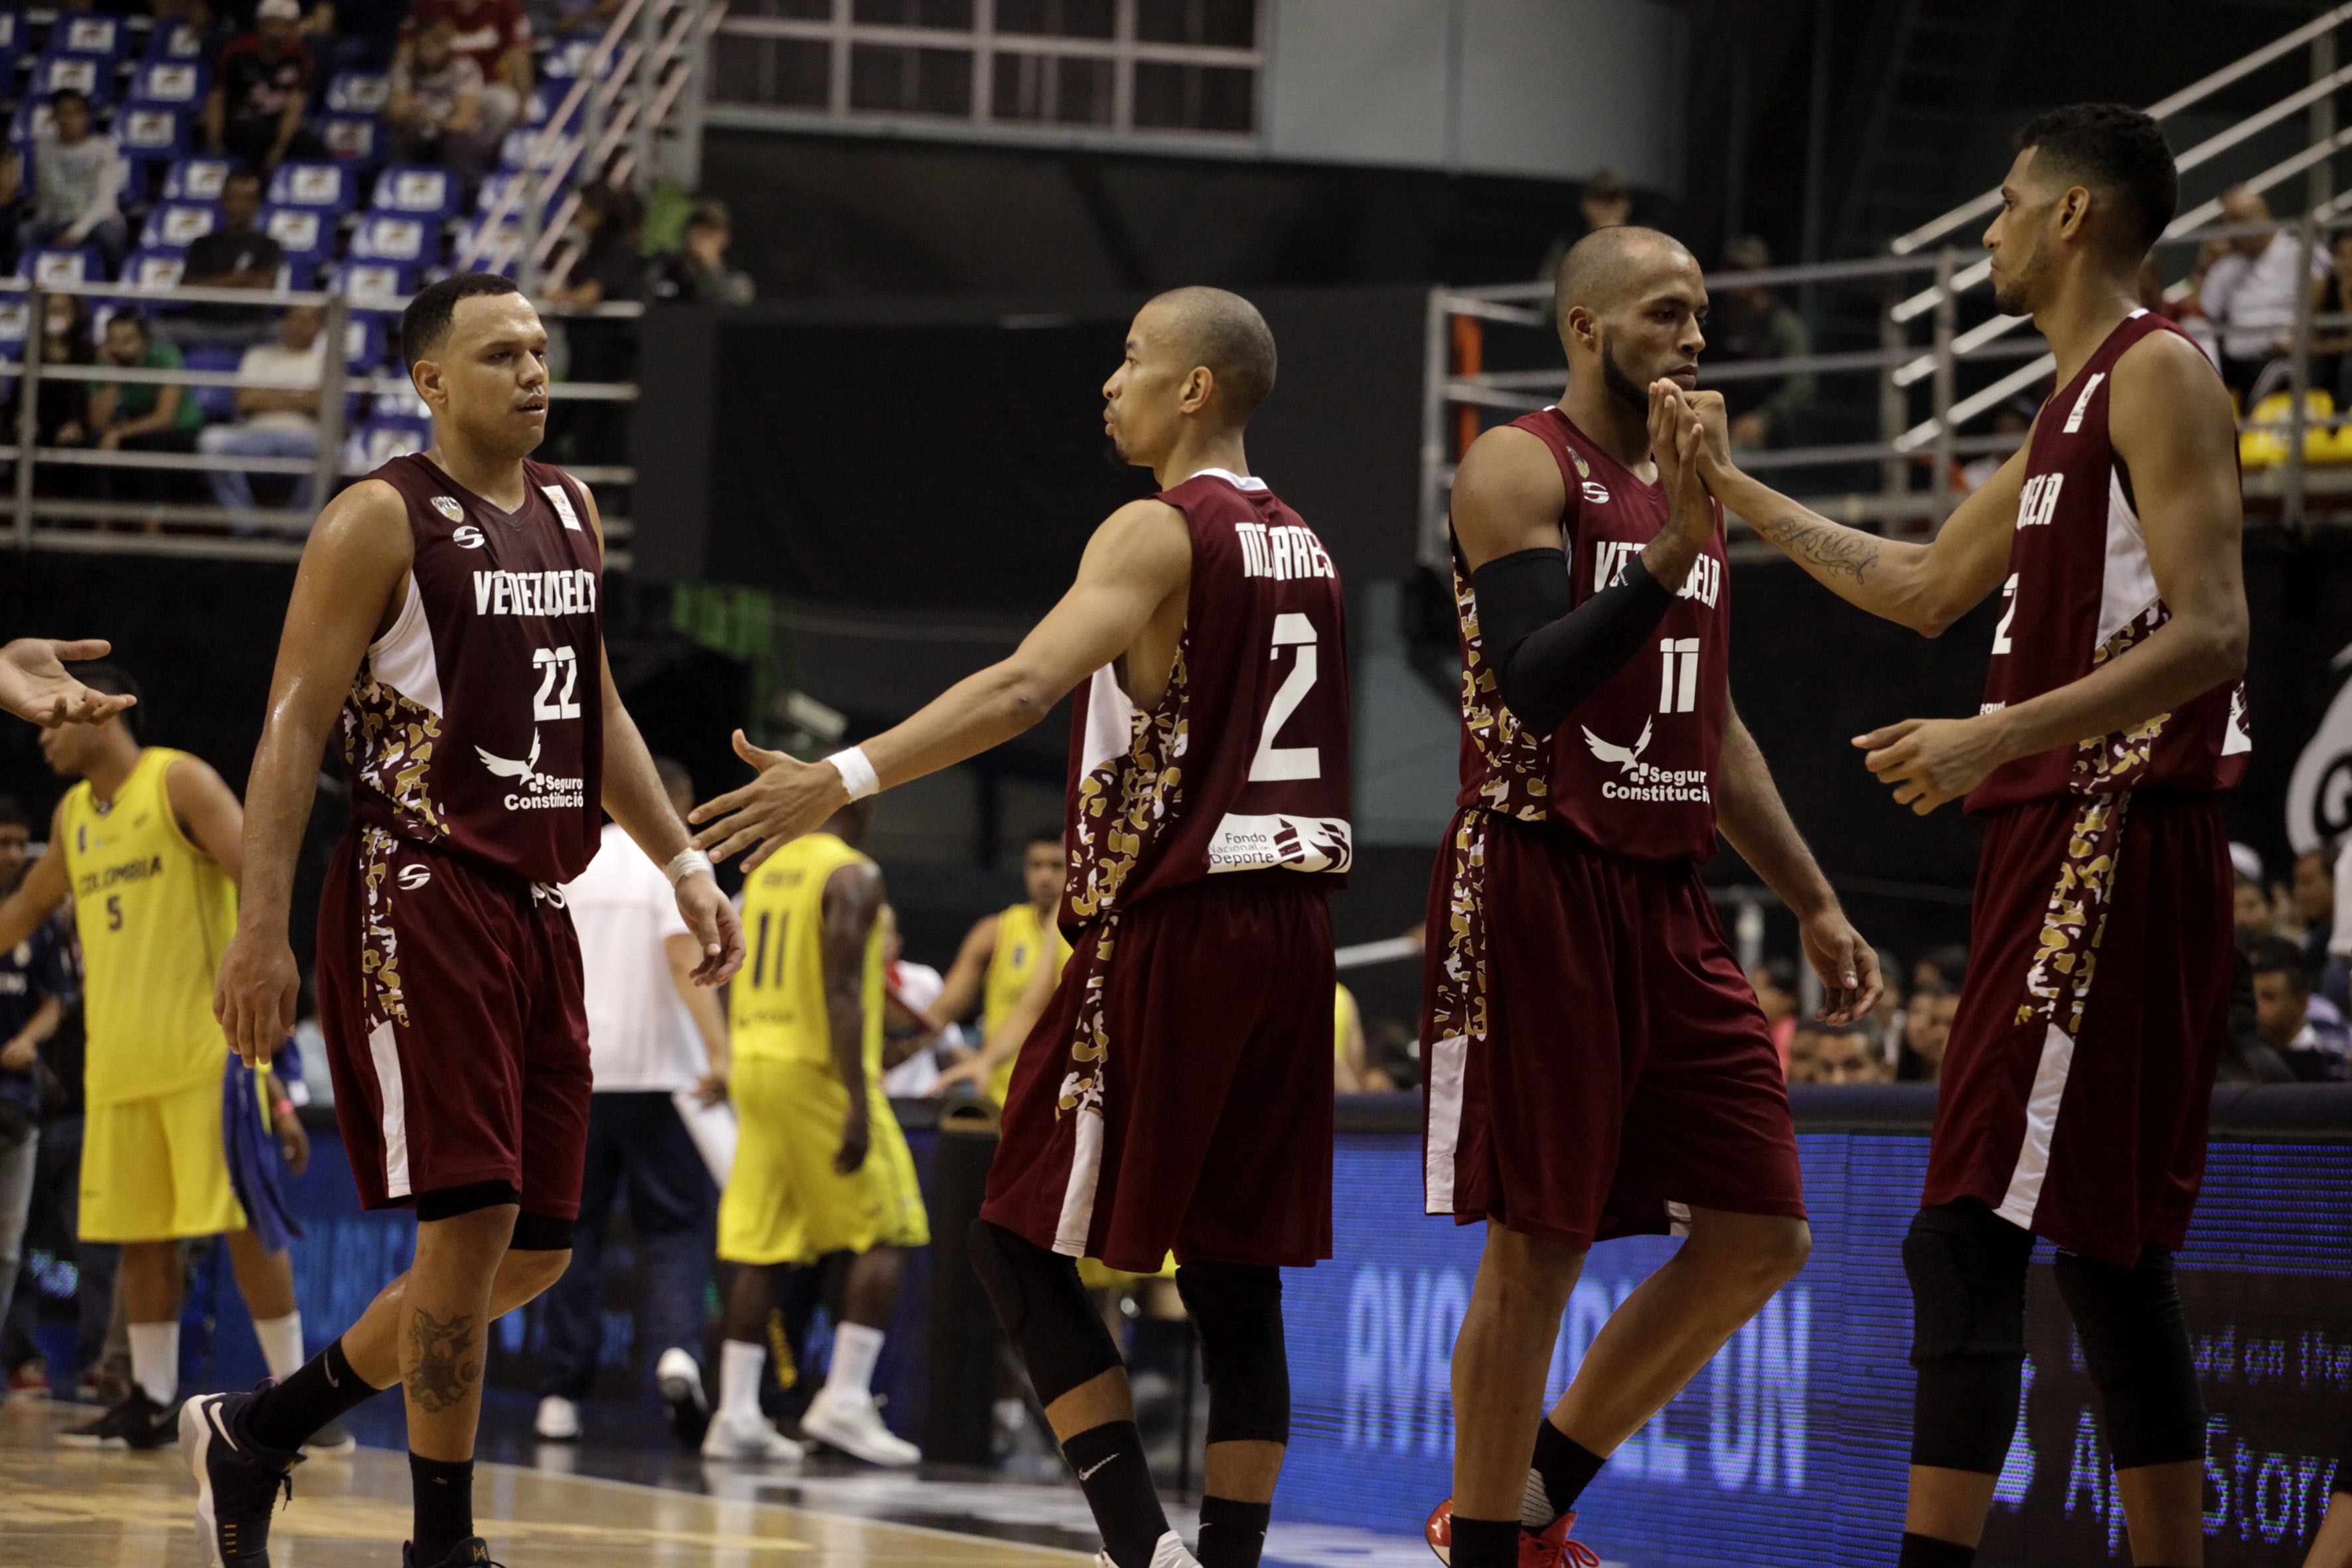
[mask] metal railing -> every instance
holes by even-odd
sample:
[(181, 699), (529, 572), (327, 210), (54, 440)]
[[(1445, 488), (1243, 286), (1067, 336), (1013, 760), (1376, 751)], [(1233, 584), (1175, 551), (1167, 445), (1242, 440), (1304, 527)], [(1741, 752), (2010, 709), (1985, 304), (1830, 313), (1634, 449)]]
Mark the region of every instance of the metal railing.
[[(0, 303), (24, 300), (26, 340), (0, 347), (0, 381), (14, 387), (12, 437), (0, 450), (9, 476), (3, 507), (16, 548), (111, 551), (237, 559), (297, 559), (317, 511), (343, 484), (377, 465), (347, 448), (347, 406), (355, 395), (393, 401), (395, 412), (423, 414), (406, 374), (352, 373), (341, 351), (354, 309), (396, 313), (405, 299), (358, 301), (340, 292), (185, 287), (162, 288), (104, 282), (68, 284), (0, 279)], [(146, 305), (214, 305), (258, 310), (306, 306), (320, 309), (325, 349), (318, 395), (316, 452), (310, 458), (111, 450), (39, 444), (40, 389), (46, 380), (107, 384), (310, 391), (310, 385), (248, 378), (236, 371), (170, 370), (46, 360), (37, 350), (48, 299), (55, 294)], [(152, 500), (99, 499), (43, 493), (42, 469), (182, 473), (238, 472), (310, 480), (310, 506), (244, 509)], [(639, 394), (634, 384), (558, 382), (548, 388), (552, 401), (634, 402)], [(630, 467), (582, 465), (566, 470), (591, 488), (631, 486), (635, 474)], [(626, 568), (630, 522), (602, 507), (610, 565)], [(637, 318), (644, 307), (625, 302), (581, 312), (542, 301), (538, 306), (548, 316)]]

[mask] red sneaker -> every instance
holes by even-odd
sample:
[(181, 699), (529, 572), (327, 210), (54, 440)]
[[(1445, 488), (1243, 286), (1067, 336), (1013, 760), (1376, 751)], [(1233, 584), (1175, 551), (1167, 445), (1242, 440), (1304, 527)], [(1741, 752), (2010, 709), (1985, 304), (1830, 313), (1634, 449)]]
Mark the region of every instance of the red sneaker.
[[(1577, 1516), (1573, 1510), (1561, 1515), (1540, 1533), (1520, 1532), (1519, 1568), (1601, 1568), (1601, 1559), (1584, 1543), (1571, 1540), (1569, 1533)], [(1433, 1510), (1425, 1526), (1425, 1539), (1435, 1555), (1450, 1568), (1453, 1512), (1453, 1500), (1449, 1497)]]

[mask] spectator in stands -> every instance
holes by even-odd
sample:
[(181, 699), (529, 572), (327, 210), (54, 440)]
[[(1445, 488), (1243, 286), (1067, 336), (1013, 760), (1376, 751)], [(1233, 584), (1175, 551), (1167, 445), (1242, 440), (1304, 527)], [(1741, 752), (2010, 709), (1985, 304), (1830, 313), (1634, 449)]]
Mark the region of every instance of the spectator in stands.
[[(82, 377), (51, 374), (45, 368), (39, 383), (36, 406), (37, 443), (41, 446), (82, 447), (89, 443), (89, 383)], [(84, 365), (92, 360), (87, 305), (82, 296), (53, 294), (47, 297), (40, 358), (44, 366)], [(73, 488), (74, 477), (44, 471), (41, 483)]]
[(2234, 873), (2233, 901), (2235, 938), (2242, 948), (2282, 934), (2274, 903), (2260, 876), (2240, 868)]
[[(320, 312), (316, 307), (296, 305), (284, 312), (276, 342), (247, 349), (237, 372), (249, 384), (237, 387), (238, 424), (206, 427), (199, 436), (198, 448), (205, 455), (232, 457), (314, 458), (319, 441), (318, 414), (327, 352)], [(215, 470), (207, 474), (218, 506), (247, 512), (255, 504), (247, 474), (237, 470)], [(299, 477), (289, 503), (296, 511), (309, 510), (311, 477)]]
[(437, 22), (447, 21), (453, 28), (453, 48), (476, 66), (484, 83), (481, 109), (484, 138), (494, 145), (517, 121), (532, 88), (531, 28), (520, 0), (416, 0), (403, 30), (395, 64), (411, 63), (422, 31)]
[(1634, 197), (1621, 172), (1605, 165), (1596, 169), (1584, 182), (1579, 195), (1579, 223), (1572, 231), (1556, 235), (1536, 276), (1538, 282), (1552, 283), (1567, 250), (1584, 236), (1603, 227), (1622, 226), (1631, 221)]
[(1864, 1084), (1886, 1081), (1890, 1076), (1885, 1060), (1877, 1047), (1874, 1027), (1865, 1020), (1844, 1025), (1817, 1026), (1808, 1078), (1801, 1081), (1834, 1085)]
[[(578, 233), (573, 258), (562, 282), (542, 289), (543, 298), (579, 312), (638, 299), (645, 279), (635, 199), (605, 182), (583, 188), (573, 221)], [(563, 322), (571, 357), (567, 380), (589, 384), (634, 381), (637, 366), (637, 337), (635, 321), (577, 314)], [(626, 414), (622, 405), (608, 400), (573, 402), (561, 421), (551, 419), (550, 437), (556, 441), (569, 434), (574, 460), (593, 464), (626, 462)]]
[(73, 89), (60, 89), (50, 96), (52, 125), (37, 139), (34, 155), (35, 186), (31, 211), (18, 236), (19, 253), (42, 246), (95, 247), (103, 258), (109, 278), (119, 268), (127, 247), (127, 228), (118, 203), (127, 172), (114, 138), (93, 132), (89, 99)]
[(1966, 945), (1955, 943), (1934, 949), (1914, 963), (1912, 984), (1916, 991), (1939, 986), (1956, 994), (1964, 982), (1969, 953)]
[[(1716, 295), (1716, 307), (1706, 325), (1707, 356), (1710, 365), (1729, 362), (1777, 360), (1805, 355), (1811, 352), (1809, 332), (1796, 310), (1767, 287), (1732, 286)], [(1818, 381), (1811, 371), (1771, 377), (1731, 380), (1722, 384), (1733, 444), (1747, 448), (1789, 445), (1797, 422), (1815, 401)], [(1738, 271), (1760, 270), (1772, 265), (1769, 246), (1756, 235), (1739, 235), (1725, 245), (1724, 267)]]
[[(0, 953), (0, 1322), (6, 1320), (16, 1285), (37, 1170), (41, 1101), (39, 1047), (56, 1033), (73, 986), (69, 952), (60, 927), (53, 921), (43, 925), (27, 942)], [(13, 891), (23, 875), (33, 829), (32, 817), (13, 796), (0, 795), (0, 899)]]
[(1798, 980), (1795, 965), (1783, 956), (1766, 959), (1748, 975), (1785, 1073), (1790, 1066), (1793, 1039), (1800, 1026)]
[(267, 173), (295, 152), (313, 150), (302, 123), (315, 71), (314, 57), (299, 35), (301, 15), (298, 0), (259, 0), (253, 31), (234, 38), (220, 51), (205, 111), (205, 140), (215, 155), (233, 156)]
[[(99, 449), (110, 451), (193, 453), (205, 421), (202, 408), (190, 390), (178, 385), (142, 383), (98, 383), (90, 393), (89, 409), (89, 426)], [(124, 368), (179, 370), (184, 367), (180, 351), (171, 343), (155, 341), (142, 311), (122, 308), (108, 320), (100, 351), (103, 363)], [(160, 500), (167, 473), (155, 468), (95, 469), (100, 497), (111, 500), (118, 494)]]
[(0, 275), (18, 276), (18, 237), (25, 217), (24, 166), (21, 153), (13, 144), (0, 143)]
[(714, 199), (697, 203), (688, 218), (679, 247), (662, 257), (652, 270), (647, 291), (651, 299), (689, 304), (744, 305), (752, 301), (756, 288), (748, 274), (727, 268), (725, 258), (731, 240), (731, 218), (726, 205)]
[(409, 9), (408, 0), (335, 0), (334, 5), (319, 4), (310, 15), (313, 21), (324, 13), (330, 26), (317, 33), (312, 46), (325, 80), (343, 72), (379, 74), (387, 71), (395, 56), (401, 30)]
[(444, 16), (418, 29), (412, 47), (393, 67), (387, 120), (394, 162), (443, 163), (469, 184), (478, 182), (492, 142), (486, 134), (483, 115), (484, 79), (474, 59), (455, 52), (456, 26)]
[(2334, 918), (2336, 897), (2335, 868), (2337, 853), (2333, 847), (2325, 846), (2303, 852), (2294, 861), (2291, 894), (2297, 921), (2302, 929), (2302, 946), (2307, 968), (2315, 973), (2325, 967), (2334, 933)]
[[(2312, 337), (2309, 384), (2314, 388), (2333, 391), (2339, 414), (2352, 399), (2352, 327), (2315, 325)], [(2325, 274), (2315, 282), (2314, 317), (2341, 316), (2352, 311), (2352, 229), (2338, 229), (2328, 237), (2328, 266)]]
[[(2204, 243), (2190, 280), (2204, 310), (2220, 329), (2221, 376), (2247, 407), (2264, 366), (2289, 349), (2301, 290), (2325, 274), (2328, 263), (2324, 252), (2313, 255), (2307, 276), (2302, 263), (2300, 238), (2292, 232), (2274, 226), (2257, 232)], [(2221, 222), (2230, 226), (2272, 224), (2271, 209), (2262, 195), (2242, 184), (2230, 187), (2221, 197)]]
[[(266, 290), (275, 289), (286, 260), (281, 246), (257, 226), (263, 206), (262, 177), (251, 170), (234, 170), (225, 180), (215, 227), (194, 241), (185, 251), (183, 283), (192, 286)], [(178, 342), (246, 345), (273, 335), (272, 314), (264, 307), (207, 303), (190, 306), (162, 329)]]
[(2256, 944), (2249, 952), (2256, 1023), (2263, 1043), (2278, 1052), (2296, 1078), (2307, 1081), (2338, 1081), (2347, 1078), (2347, 1053), (2352, 1051), (2344, 1022), (2331, 1004), (2313, 994), (2313, 975), (2295, 942), (2274, 937)]
[(1895, 1078), (1901, 1081), (1937, 1082), (1958, 1000), (1958, 989), (1937, 978), (1916, 988), (1905, 1009), (1905, 1034), (1895, 1065)]

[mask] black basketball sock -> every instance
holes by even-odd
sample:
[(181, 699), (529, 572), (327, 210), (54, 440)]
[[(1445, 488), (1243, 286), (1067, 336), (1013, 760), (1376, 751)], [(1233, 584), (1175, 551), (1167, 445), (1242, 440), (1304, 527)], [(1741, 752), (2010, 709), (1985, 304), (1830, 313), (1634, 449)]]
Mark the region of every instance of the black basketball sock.
[(1897, 1568), (1973, 1568), (1977, 1554), (1976, 1548), (1960, 1543), (1906, 1531), (1902, 1536)]
[(1158, 1542), (1170, 1528), (1148, 1469), (1137, 1424), (1131, 1421), (1107, 1423), (1070, 1436), (1062, 1446), (1102, 1533), (1106, 1550), (1116, 1568), (1148, 1568)]
[(1492, 1521), (1470, 1519), (1457, 1514), (1452, 1519), (1452, 1542), (1449, 1560), (1453, 1568), (1517, 1568), (1522, 1527), (1517, 1520)]
[(1538, 1489), (1532, 1486), (1522, 1508), (1521, 1523), (1528, 1529), (1542, 1530), (1560, 1515), (1573, 1509), (1581, 1493), (1606, 1463), (1606, 1457), (1593, 1453), (1562, 1433), (1548, 1417), (1539, 1421), (1530, 1466), (1549, 1511), (1542, 1518), (1535, 1518)]
[(288, 1379), (258, 1395), (247, 1413), (247, 1428), (257, 1442), (274, 1449), (295, 1450), (320, 1428), (380, 1392), (352, 1372), (338, 1339), (297, 1370)]
[(437, 1461), (412, 1453), (408, 1455), (415, 1497), (413, 1561), (422, 1568), (438, 1568), (460, 1542), (474, 1535), (471, 1490), (474, 1461)]
[(1258, 1568), (1271, 1516), (1271, 1503), (1251, 1503), (1205, 1495), (1200, 1508), (1200, 1528), (1196, 1555), (1202, 1568)]

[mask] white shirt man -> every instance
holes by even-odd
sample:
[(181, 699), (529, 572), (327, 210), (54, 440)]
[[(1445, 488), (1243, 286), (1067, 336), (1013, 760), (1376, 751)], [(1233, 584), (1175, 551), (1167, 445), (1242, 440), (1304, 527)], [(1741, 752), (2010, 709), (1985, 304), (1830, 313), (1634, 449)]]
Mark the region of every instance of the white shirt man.
[(2266, 359), (2281, 352), (2277, 345), (2292, 338), (2304, 279), (2325, 277), (2329, 266), (2326, 249), (2315, 246), (2308, 268), (2301, 264), (2301, 242), (2294, 234), (2283, 230), (2273, 235), (2257, 258), (2234, 249), (2214, 261), (2203, 282), (2199, 300), (2209, 316), (2220, 325), (2223, 354), (2237, 360)]

